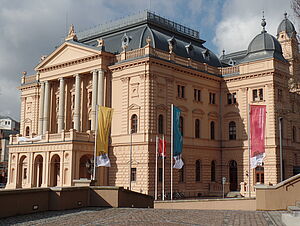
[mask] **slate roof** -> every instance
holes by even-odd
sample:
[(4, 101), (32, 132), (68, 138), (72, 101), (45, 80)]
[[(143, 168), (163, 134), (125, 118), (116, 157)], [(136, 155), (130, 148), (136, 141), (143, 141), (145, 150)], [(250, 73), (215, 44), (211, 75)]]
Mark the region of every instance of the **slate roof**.
[(283, 31), (287, 33), (287, 34), (290, 39), (295, 32), (296, 34), (296, 32), (295, 28), (293, 24), (287, 17), (287, 13), (284, 14), (285, 17), (279, 25), (277, 31), (277, 38), (279, 37), (279, 33)]
[(151, 39), (151, 45), (155, 48), (160, 49), (169, 53), (169, 43), (174, 44), (173, 52), (177, 55), (184, 57), (189, 57), (196, 61), (206, 63), (212, 66), (220, 67), (221, 63), (216, 55), (211, 51), (202, 45), (206, 42), (199, 38), (199, 32), (174, 22), (147, 11), (104, 25), (100, 26), (94, 28), (77, 34), (78, 42), (92, 46), (97, 46), (97, 39), (103, 39), (105, 44), (105, 51), (115, 54), (122, 52), (122, 44), (126, 41), (128, 51), (144, 47), (146, 44), (146, 40), (149, 36)]

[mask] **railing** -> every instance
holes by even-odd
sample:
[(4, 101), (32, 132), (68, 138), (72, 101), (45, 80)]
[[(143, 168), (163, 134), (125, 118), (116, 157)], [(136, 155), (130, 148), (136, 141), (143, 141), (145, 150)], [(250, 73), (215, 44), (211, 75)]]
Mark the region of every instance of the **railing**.
[[(69, 131), (64, 131), (60, 133), (56, 133), (50, 134), (52, 133), (47, 133), (41, 136), (41, 139), (36, 141), (20, 142), (19, 140), (20, 134), (10, 136), (10, 145), (21, 144), (36, 143), (55, 142), (59, 142), (72, 141), (76, 140), (77, 141), (94, 142), (95, 139), (94, 134), (92, 131), (82, 132), (76, 132), (76, 131), (72, 129)], [(27, 137), (25, 138), (29, 138), (31, 137)], [(30, 136), (33, 137), (35, 136)]]
[[(159, 58), (170, 61), (170, 60), (175, 63), (185, 66), (188, 66), (198, 70), (205, 71), (212, 74), (219, 75), (223, 72), (223, 67), (222, 69), (208, 65), (208, 64), (195, 61), (189, 58), (185, 58), (180, 56), (178, 56), (173, 53), (171, 53), (153, 48), (150, 46), (145, 46), (147, 47), (126, 52), (126, 51), (120, 53), (120, 54), (116, 55), (116, 62), (122, 62), (122, 61), (136, 58), (145, 56), (147, 54)], [(238, 67), (237, 69), (234, 70), (238, 70)]]
[(233, 74), (239, 73), (239, 66), (231, 66), (233, 67), (229, 67), (221, 68), (221, 73), (222, 75)]
[(29, 75), (31, 76), (26, 76), (22, 77), (22, 84), (26, 84), (36, 82), (36, 75)]

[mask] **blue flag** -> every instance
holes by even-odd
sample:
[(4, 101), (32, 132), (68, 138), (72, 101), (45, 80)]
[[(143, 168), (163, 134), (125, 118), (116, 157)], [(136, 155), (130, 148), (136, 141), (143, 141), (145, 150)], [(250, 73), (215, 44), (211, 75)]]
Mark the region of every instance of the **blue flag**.
[(183, 141), (182, 134), (180, 128), (180, 116), (181, 110), (173, 105), (173, 146), (173, 155), (176, 156), (180, 155), (182, 153), (182, 149)]

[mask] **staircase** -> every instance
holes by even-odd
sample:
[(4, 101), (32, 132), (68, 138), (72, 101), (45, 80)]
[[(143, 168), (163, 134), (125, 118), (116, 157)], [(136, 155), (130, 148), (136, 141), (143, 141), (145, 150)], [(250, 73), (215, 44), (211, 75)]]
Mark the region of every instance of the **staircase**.
[(299, 226), (300, 224), (300, 201), (296, 202), (296, 206), (288, 206), (287, 210), (288, 208), (289, 213), (282, 214), (282, 222), (287, 226)]

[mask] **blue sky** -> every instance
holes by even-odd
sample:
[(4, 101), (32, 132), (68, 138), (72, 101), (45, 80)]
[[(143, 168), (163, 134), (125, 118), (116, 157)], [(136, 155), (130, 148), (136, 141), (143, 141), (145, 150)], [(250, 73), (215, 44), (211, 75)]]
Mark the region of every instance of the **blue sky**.
[(226, 53), (247, 49), (249, 43), (261, 30), (260, 23), (264, 9), (267, 23), (267, 31), (275, 36), (277, 27), (283, 18), (283, 13), (287, 11), (292, 22), (296, 24), (296, 29), (298, 30), (297, 22), (290, 7), (290, 0), (172, 0), (85, 0), (53, 0), (49, 1), (31, 0), (0, 0), (0, 108), (0, 115), (8, 115), (16, 119), (20, 119), (20, 94), (16, 88), (20, 83), (22, 71), (26, 71), (30, 74), (34, 73), (33, 69), (38, 63), (41, 55), (49, 55), (64, 38), (70, 24), (74, 24), (76, 31), (84, 30), (97, 25), (131, 15), (148, 8), (161, 16), (200, 31), (200, 38), (207, 41), (205, 45), (219, 56), (224, 48)]

